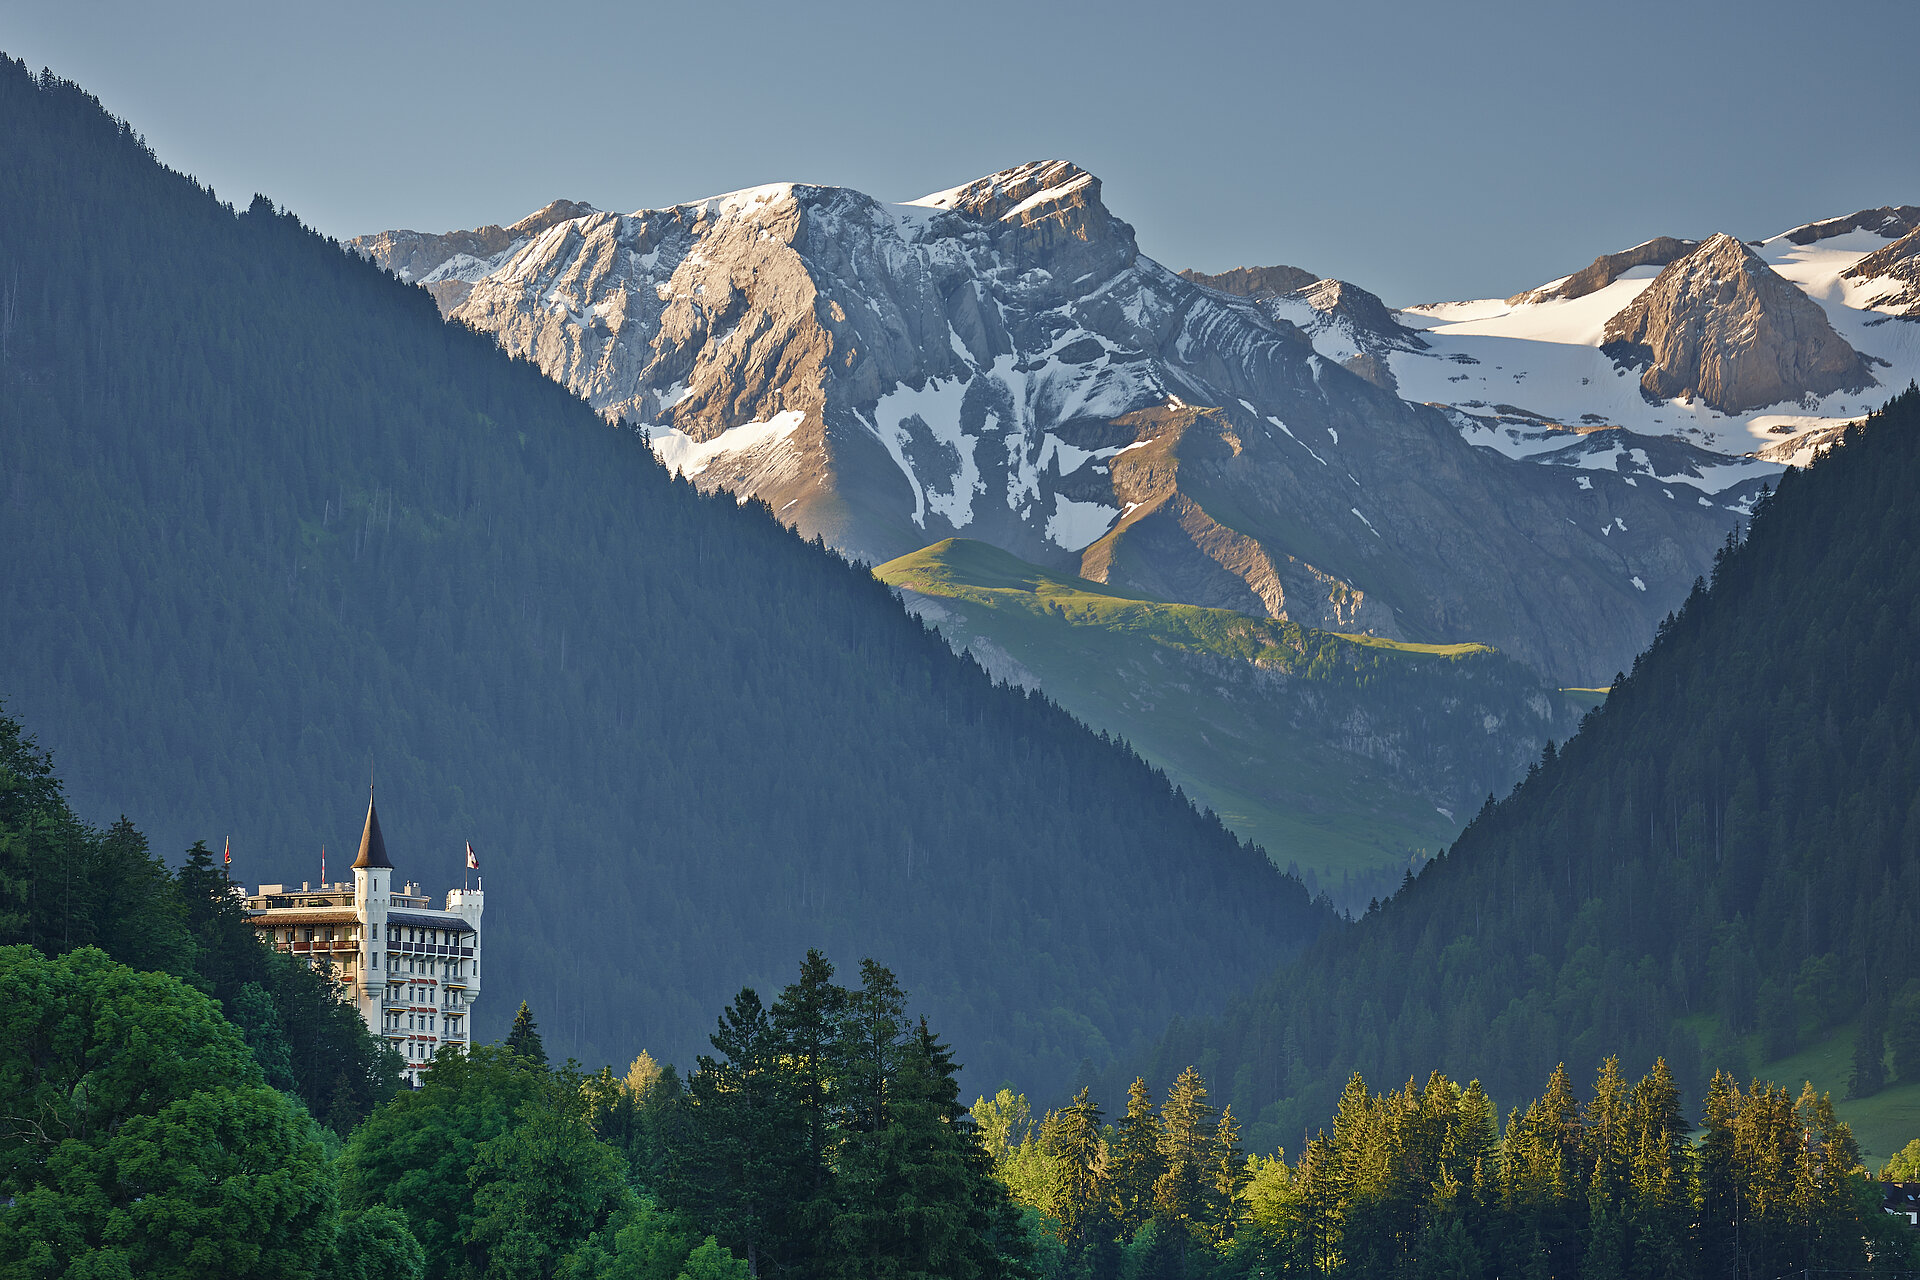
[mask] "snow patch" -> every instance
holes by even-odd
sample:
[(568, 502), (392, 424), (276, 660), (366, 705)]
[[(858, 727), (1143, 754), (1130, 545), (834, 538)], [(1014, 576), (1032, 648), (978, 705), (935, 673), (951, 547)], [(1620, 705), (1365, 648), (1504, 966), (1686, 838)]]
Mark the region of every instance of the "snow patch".
[(1045, 532), (1047, 538), (1067, 551), (1082, 551), (1104, 535), (1122, 513), (1116, 508), (1099, 503), (1075, 501), (1055, 493), (1055, 510), (1047, 521)]
[(769, 421), (743, 424), (726, 430), (712, 440), (699, 443), (674, 427), (651, 433), (651, 445), (655, 454), (669, 471), (691, 479), (705, 473), (717, 460), (759, 450), (786, 440), (804, 421), (804, 413), (795, 409), (779, 412)]

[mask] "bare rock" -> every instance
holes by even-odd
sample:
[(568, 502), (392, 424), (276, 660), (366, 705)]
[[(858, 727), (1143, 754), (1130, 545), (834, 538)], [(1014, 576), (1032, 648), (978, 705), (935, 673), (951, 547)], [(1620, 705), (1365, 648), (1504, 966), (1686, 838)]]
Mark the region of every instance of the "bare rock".
[(1633, 302), (1606, 323), (1602, 348), (1623, 367), (1643, 367), (1642, 393), (1654, 400), (1696, 397), (1725, 414), (1842, 390), (1858, 390), (1873, 384), (1866, 361), (1833, 330), (1820, 306), (1766, 265), (1748, 246), (1722, 233), (1667, 266)]
[(1237, 267), (1223, 273), (1211, 275), (1189, 269), (1179, 272), (1181, 277), (1193, 283), (1231, 295), (1260, 300), (1308, 288), (1320, 279), (1315, 273), (1293, 266), (1276, 265), (1264, 267)]
[(1848, 215), (1807, 224), (1786, 233), (1786, 238), (1797, 245), (1806, 246), (1822, 240), (1857, 230), (1870, 230), (1888, 239), (1897, 239), (1920, 226), (1920, 206), (1883, 206), (1875, 209), (1864, 210)]
[(1586, 268), (1552, 284), (1517, 294), (1507, 300), (1512, 305), (1576, 299), (1604, 289), (1631, 268), (1654, 265), (1664, 266), (1696, 249), (1700, 242), (1661, 236), (1620, 252), (1600, 255)]
[[(349, 247), (408, 282), (422, 282), (453, 259), (464, 257), (480, 262), (489, 261), (554, 225), (594, 212), (592, 206), (578, 201), (558, 200), (507, 227), (491, 224), (474, 229), (437, 234), (406, 230), (385, 231), (348, 240)], [(442, 300), (443, 313), (451, 308)]]

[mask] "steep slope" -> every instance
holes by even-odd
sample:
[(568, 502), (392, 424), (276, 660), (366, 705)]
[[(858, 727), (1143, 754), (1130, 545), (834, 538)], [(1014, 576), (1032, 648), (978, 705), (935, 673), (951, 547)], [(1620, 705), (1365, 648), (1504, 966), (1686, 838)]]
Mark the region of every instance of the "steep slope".
[(242, 214), (155, 162), (134, 134), (77, 89), (5, 62), (0, 79), (0, 256), (13, 325), (0, 364), (0, 544), (15, 550), (0, 581), (0, 691), (61, 762), (75, 810), (94, 822), (133, 812), (160, 850), (231, 836), (236, 881), (315, 879), (323, 843), (336, 871), (358, 828), (370, 759), (395, 866), (431, 888), (459, 882), (464, 841), (478, 849), (490, 901), (481, 1039), (498, 1036), (521, 998), (531, 1000), (552, 1053), (624, 1063), (642, 1048), (686, 1064), (743, 981), (769, 991), (811, 945), (847, 966), (870, 954), (894, 967), (987, 1088), (1005, 1076), (1063, 1084), (1085, 1058), (1097, 1064), (1299, 946), (1327, 922), (1299, 885), (1176, 798), (1164, 778), (1039, 698), (1000, 688), (903, 612), (884, 585), (776, 524), (763, 507), (703, 496), (537, 371), (438, 315), (430, 300), (258, 200)]
[(1864, 302), (1866, 307), (1887, 312), (1905, 320), (1920, 319), (1920, 227), (1916, 227), (1892, 243), (1867, 255), (1842, 273), (1845, 279), (1863, 282), (1871, 292)]
[(1363, 290), (1323, 281), (1305, 295), (1255, 300), (1202, 287), (1141, 255), (1130, 228), (1106, 209), (1094, 175), (1059, 161), (1028, 164), (901, 206), (843, 189), (783, 184), (624, 217), (601, 213), (552, 226), (475, 284), (451, 315), (531, 360), (611, 417), (647, 424), (663, 459), (702, 486), (758, 496), (799, 529), (861, 558), (883, 561), (954, 535), (988, 542), (1038, 565), (1170, 599), (1425, 642), (1493, 644), (1565, 684), (1595, 684), (1623, 666), (1706, 565), (1735, 515), (1738, 495), (1701, 505), (1616, 481), (1595, 489), (1471, 446), (1448, 416), (1393, 396), (1389, 364), (1425, 345)]
[(1920, 526), (1910, 497), (1920, 480), (1920, 390), (1910, 389), (1807, 471), (1787, 474), (1749, 532), (1575, 736), (1506, 799), (1483, 810), (1448, 853), (1375, 914), (1321, 943), (1218, 1021), (1175, 1028), (1161, 1048), (1155, 1071), (1165, 1076), (1191, 1061), (1214, 1062), (1213, 1078), (1236, 1080), (1231, 1101), (1277, 1138), (1323, 1120), (1349, 1071), (1390, 1082), (1437, 1067), (1459, 1078), (1480, 1077), (1504, 1103), (1563, 1060), (1578, 1079), (1611, 1052), (1636, 1065), (1663, 1053), (1694, 1097), (1707, 1067), (1756, 1067), (1859, 1017), (1868, 1033), (1856, 1060), (1880, 1075), (1887, 1004), (1914, 972), (1920, 880), (1920, 663), (1909, 638), (1920, 622)]
[(1786, 401), (1864, 389), (1873, 382), (1865, 361), (1831, 328), (1822, 309), (1767, 266), (1753, 250), (1732, 237), (1720, 233), (1666, 267), (1636, 299), (1606, 324), (1601, 349), (1622, 366), (1645, 369), (1640, 384), (1649, 401), (1696, 398), (1724, 413), (1736, 413)]
[(1510, 787), (1550, 738), (1565, 738), (1577, 719), (1570, 703), (1519, 665), (1480, 646), (1417, 646), (1367, 637), (1340, 636), (1228, 611), (1166, 604), (1089, 581), (1052, 574), (980, 542), (949, 540), (877, 567), (876, 576), (899, 589), (911, 608), (999, 677), (1043, 689), (1081, 719), (1121, 736), (1282, 866), (1299, 867), (1309, 885), (1355, 911), (1397, 887), (1406, 868), (1443, 847), (1488, 790)]

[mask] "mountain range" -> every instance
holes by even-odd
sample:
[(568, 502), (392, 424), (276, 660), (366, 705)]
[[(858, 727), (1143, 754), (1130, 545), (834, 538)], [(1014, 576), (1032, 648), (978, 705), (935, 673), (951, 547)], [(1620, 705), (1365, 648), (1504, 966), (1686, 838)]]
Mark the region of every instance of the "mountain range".
[[(1127, 738), (1281, 863), (1317, 875), (1395, 877), (1458, 833), (1463, 757), (1510, 761), (1506, 770), (1466, 770), (1497, 792), (1576, 718), (1557, 690), (1607, 686), (1688, 592), (1765, 485), (1833, 439), (1849, 413), (1920, 369), (1910, 295), (1916, 208), (1891, 207), (1806, 225), (1763, 242), (1660, 236), (1510, 298), (1392, 308), (1363, 287), (1288, 265), (1174, 273), (1145, 255), (1091, 173), (1060, 161), (1026, 164), (901, 205), (842, 188), (783, 183), (622, 217), (563, 199), (513, 225), (436, 235), (391, 230), (351, 242), (362, 254), (431, 292), (442, 312), (535, 363), (611, 419), (641, 425), (662, 460), (703, 489), (763, 500), (781, 520), (859, 560), (888, 563), (963, 539), (1018, 557), (1025, 570), (1171, 606), (1216, 609), (1390, 643), (1493, 646), (1534, 673), (1529, 714), (1459, 716), (1406, 766), (1381, 771), (1369, 726), (1394, 717), (1361, 693), (1350, 726), (1248, 703), (1219, 680), (1156, 681), (1152, 695), (1096, 696), (1081, 674), (1088, 656), (1063, 630), (1027, 628), (1004, 591), (952, 593), (953, 574), (921, 575), (902, 599), (997, 674), (1046, 690), (1088, 723)], [(1355, 786), (1307, 788), (1298, 761), (1311, 757)]]
[[(1096, 176), (1061, 161), (1026, 164), (901, 205), (842, 188), (781, 184), (622, 217), (559, 202), (515, 227), (439, 237), (392, 231), (353, 242), (376, 261), (433, 290), (446, 313), (534, 362), (608, 416), (647, 426), (663, 459), (701, 485), (764, 499), (784, 520), (857, 558), (880, 562), (955, 535), (988, 542), (1037, 565), (1157, 598), (1419, 643), (1490, 643), (1564, 686), (1602, 685), (1626, 665), (1699, 575), (1777, 463), (1726, 453), (1727, 440), (1668, 426), (1601, 346), (1601, 330), (1662, 267), (1641, 261), (1595, 292), (1508, 308), (1548, 327), (1525, 344), (1528, 361), (1563, 356), (1632, 389), (1628, 415), (1598, 391), (1578, 414), (1530, 394), (1569, 379), (1495, 354), (1513, 342), (1475, 306), (1393, 311), (1358, 286), (1279, 267), (1215, 278), (1179, 275), (1142, 254), (1130, 227), (1106, 208)], [(1592, 346), (1572, 344), (1568, 305), (1595, 315)], [(1773, 313), (1786, 297), (1775, 287), (1754, 304)], [(1842, 380), (1864, 390), (1868, 356)], [(1684, 358), (1660, 345), (1660, 369)], [(1685, 327), (1664, 309), (1655, 327)]]

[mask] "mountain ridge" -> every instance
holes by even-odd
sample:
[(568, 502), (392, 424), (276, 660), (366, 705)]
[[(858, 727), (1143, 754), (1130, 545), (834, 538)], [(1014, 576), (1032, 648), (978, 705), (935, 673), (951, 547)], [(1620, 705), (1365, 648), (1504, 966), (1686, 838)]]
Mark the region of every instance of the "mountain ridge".
[(783, 520), (861, 560), (884, 561), (952, 535), (985, 540), (1033, 563), (1181, 600), (1340, 626), (1346, 600), (1372, 610), (1361, 626), (1395, 639), (1490, 642), (1568, 684), (1593, 685), (1623, 665), (1699, 574), (1769, 463), (1716, 500), (1682, 504), (1590, 467), (1583, 486), (1485, 451), (1454, 418), (1385, 389), (1430, 340), (1352, 284), (1323, 283), (1311, 297), (1252, 300), (1201, 287), (1141, 254), (1129, 226), (1106, 210), (1097, 178), (1066, 162), (1033, 162), (900, 206), (837, 188), (779, 185), (628, 216), (596, 214), (552, 227), (503, 266), (481, 273), (451, 315), (536, 363), (611, 417), (645, 423), (664, 459), (702, 486), (765, 500)]

